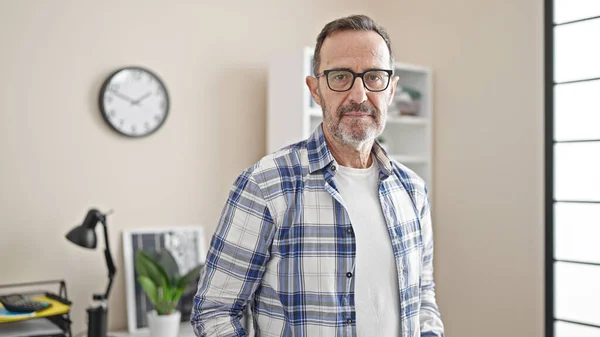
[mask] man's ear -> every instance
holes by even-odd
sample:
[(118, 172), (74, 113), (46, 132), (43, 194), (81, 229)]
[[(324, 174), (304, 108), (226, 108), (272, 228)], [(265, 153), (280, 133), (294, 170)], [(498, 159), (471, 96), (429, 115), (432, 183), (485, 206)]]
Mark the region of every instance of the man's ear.
[(388, 106), (392, 104), (397, 86), (398, 80), (399, 80), (399, 76), (393, 76), (391, 80), (390, 86), (391, 88), (390, 95), (388, 103)]
[(321, 105), (320, 96), (318, 92), (318, 79), (312, 76), (307, 76), (306, 79), (306, 84), (309, 89), (309, 90), (314, 101), (319, 105)]

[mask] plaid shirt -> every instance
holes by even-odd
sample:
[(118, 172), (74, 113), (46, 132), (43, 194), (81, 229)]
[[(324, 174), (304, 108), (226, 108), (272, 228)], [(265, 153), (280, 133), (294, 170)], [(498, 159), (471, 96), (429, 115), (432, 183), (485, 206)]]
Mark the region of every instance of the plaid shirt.
[[(212, 239), (205, 266), (194, 300), (191, 322), (197, 336), (247, 336), (239, 320), (247, 304), (251, 306), (257, 336), (356, 336), (356, 313), (354, 299), (354, 274), (356, 244), (351, 222), (333, 178), (338, 164), (327, 147), (321, 125), (309, 139), (287, 147), (262, 159), (239, 176), (233, 186)], [(435, 298), (433, 276), (433, 240), (429, 202), (424, 181), (409, 169), (390, 159), (376, 142), (373, 151), (380, 168), (379, 196), (395, 257), (399, 288), (402, 337), (443, 337), (444, 330)]]

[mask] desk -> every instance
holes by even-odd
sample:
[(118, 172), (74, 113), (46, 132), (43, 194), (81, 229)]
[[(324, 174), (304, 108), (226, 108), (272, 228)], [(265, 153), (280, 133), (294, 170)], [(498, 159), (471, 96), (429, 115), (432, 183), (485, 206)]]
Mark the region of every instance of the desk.
[[(107, 335), (111, 337), (150, 337), (149, 330), (145, 329), (138, 332), (133, 333), (123, 332), (109, 332)], [(180, 326), (179, 337), (196, 337), (191, 326), (190, 322), (182, 322)]]

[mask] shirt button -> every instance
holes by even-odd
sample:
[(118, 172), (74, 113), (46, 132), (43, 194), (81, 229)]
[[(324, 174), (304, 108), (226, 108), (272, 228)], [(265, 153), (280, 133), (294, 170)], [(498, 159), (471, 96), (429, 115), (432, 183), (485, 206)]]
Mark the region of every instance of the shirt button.
[(352, 234), (353, 231), (352, 228), (348, 228), (347, 231), (348, 234)]
[(332, 171), (336, 171), (336, 166), (334, 165), (332, 165), (331, 169)]
[(347, 319), (347, 324), (352, 324), (353, 320), (350, 318)]
[(353, 277), (352, 276), (352, 273), (351, 272), (347, 272), (346, 276), (349, 278)]

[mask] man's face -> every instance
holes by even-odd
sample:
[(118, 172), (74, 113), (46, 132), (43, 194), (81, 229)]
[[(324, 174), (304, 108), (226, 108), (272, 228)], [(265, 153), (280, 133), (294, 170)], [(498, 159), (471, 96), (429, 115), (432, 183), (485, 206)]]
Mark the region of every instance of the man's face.
[[(337, 92), (329, 89), (325, 75), (318, 78), (308, 77), (307, 82), (314, 100), (322, 107), (325, 132), (334, 137), (339, 141), (357, 148), (363, 144), (372, 141), (383, 132), (388, 107), (392, 100), (398, 78), (392, 78), (387, 89), (381, 92), (371, 92), (366, 89), (362, 79), (357, 78), (349, 91)], [(383, 38), (373, 31), (338, 31), (326, 38), (321, 49), (320, 73), (329, 69), (350, 69), (357, 74), (369, 69), (391, 69), (389, 50)]]

